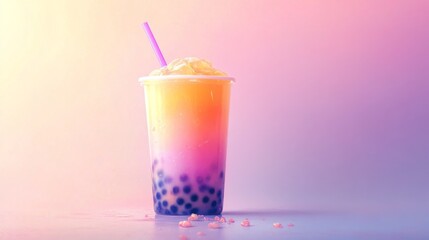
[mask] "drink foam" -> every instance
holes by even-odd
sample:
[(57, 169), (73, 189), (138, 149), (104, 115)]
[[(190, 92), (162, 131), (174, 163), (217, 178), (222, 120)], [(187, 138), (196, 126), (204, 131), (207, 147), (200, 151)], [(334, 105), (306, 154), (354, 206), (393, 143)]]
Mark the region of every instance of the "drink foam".
[(198, 58), (194, 57), (188, 57), (184, 58), (180, 58), (174, 60), (166, 66), (154, 70), (148, 75), (153, 76), (178, 75), (199, 75), (222, 76), (226, 76), (225, 73), (214, 68), (211, 63), (203, 59)]

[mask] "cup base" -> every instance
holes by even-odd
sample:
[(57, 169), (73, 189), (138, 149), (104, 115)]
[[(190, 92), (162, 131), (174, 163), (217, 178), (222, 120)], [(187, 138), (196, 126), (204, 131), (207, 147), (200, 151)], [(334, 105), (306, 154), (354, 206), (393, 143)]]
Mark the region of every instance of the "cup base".
[(193, 214), (206, 215), (220, 215), (222, 212), (222, 207), (207, 209), (201, 209), (195, 208), (188, 211), (189, 210), (179, 211), (175, 211), (175, 208), (171, 209), (165, 208), (159, 208), (159, 206), (155, 206), (155, 212), (157, 215), (161, 215), (180, 216), (184, 216)]

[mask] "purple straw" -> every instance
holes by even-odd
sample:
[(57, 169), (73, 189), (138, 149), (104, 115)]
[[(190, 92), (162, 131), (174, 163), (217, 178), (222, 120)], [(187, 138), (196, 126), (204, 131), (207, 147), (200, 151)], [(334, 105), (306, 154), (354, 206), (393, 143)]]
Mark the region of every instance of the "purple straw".
[(152, 47), (162, 67), (166, 66), (167, 64), (156, 41), (154, 36), (147, 22), (143, 22), (143, 27), (150, 41)]

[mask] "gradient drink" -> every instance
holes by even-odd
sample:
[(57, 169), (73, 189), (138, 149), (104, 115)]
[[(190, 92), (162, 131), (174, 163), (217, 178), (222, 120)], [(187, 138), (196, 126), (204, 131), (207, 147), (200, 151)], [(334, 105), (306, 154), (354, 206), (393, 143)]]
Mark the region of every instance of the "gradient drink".
[(139, 80), (144, 84), (150, 148), (150, 154), (152, 163), (153, 199), (155, 212), (159, 214), (175, 215), (200, 214), (218, 214), (222, 212), (223, 202), (228, 120), (230, 89), (232, 78), (226, 77), (223, 73), (212, 68), (208, 62), (195, 58), (177, 59), (164, 68), (154, 70), (150, 75)]

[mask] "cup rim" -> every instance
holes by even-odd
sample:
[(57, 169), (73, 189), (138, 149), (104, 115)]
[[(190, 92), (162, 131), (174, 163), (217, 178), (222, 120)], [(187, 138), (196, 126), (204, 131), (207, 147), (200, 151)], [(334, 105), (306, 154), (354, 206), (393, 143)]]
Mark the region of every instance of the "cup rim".
[(155, 81), (156, 80), (169, 80), (186, 79), (193, 80), (191, 79), (198, 80), (222, 80), (235, 82), (235, 78), (233, 77), (226, 76), (210, 75), (166, 75), (162, 76), (147, 76), (141, 77), (137, 80), (141, 83), (145, 81), (151, 80)]

